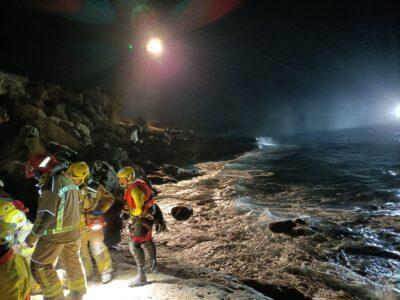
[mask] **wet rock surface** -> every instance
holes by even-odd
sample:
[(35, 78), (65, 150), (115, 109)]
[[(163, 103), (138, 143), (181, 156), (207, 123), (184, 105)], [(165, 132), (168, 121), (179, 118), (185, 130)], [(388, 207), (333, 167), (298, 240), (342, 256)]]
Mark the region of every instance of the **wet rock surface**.
[[(348, 235), (354, 237), (355, 233), (350, 231), (344, 234), (327, 219), (319, 223), (303, 218), (295, 218), (288, 220), (279, 220), (262, 210), (256, 208), (252, 210), (245, 208), (238, 209), (238, 201), (241, 197), (240, 192), (235, 188), (237, 177), (235, 171), (224, 168), (225, 162), (210, 162), (197, 165), (202, 175), (186, 181), (182, 181), (175, 184), (165, 184), (157, 187), (160, 191), (157, 198), (167, 220), (168, 231), (155, 236), (161, 257), (169, 256), (166, 265), (175, 264), (181, 276), (192, 278), (196, 276), (208, 278), (209, 273), (200, 271), (206, 269), (232, 275), (265, 295), (274, 299), (396, 299), (399, 295), (393, 289), (365, 276), (367, 266), (361, 266), (357, 269), (345, 267), (346, 261), (353, 264), (352, 257), (365, 250), (362, 255), (381, 255), (370, 258), (386, 259), (388, 263), (396, 263), (396, 253), (368, 247), (359, 250), (353, 245), (346, 243)], [(170, 213), (175, 206), (189, 206), (193, 208), (193, 215), (186, 221), (175, 220)], [(271, 228), (279, 228), (279, 233), (271, 231), (269, 225), (276, 223)], [(301, 229), (303, 234), (297, 233)]]
[[(166, 126), (157, 121), (146, 122), (142, 117), (121, 118), (119, 114), (121, 99), (99, 89), (93, 90), (76, 91), (55, 85), (41, 84), (29, 81), (29, 79), (0, 72), (0, 137), (5, 143), (0, 150), (1, 164), (0, 175), (12, 181), (23, 176), (22, 169), (8, 167), (12, 161), (21, 164), (31, 155), (45, 152), (54, 154), (62, 161), (84, 160), (88, 162), (94, 177), (116, 193), (118, 188), (113, 178), (117, 170), (126, 165), (133, 165), (138, 171), (138, 175), (155, 183), (175, 182), (198, 176), (198, 171), (181, 167), (214, 157), (219, 158), (229, 155), (235, 155), (254, 147), (254, 139), (248, 138), (234, 139), (200, 137), (190, 130), (182, 130)], [(28, 199), (32, 198), (25, 190), (16, 189), (9, 191), (19, 198)], [(17, 182), (9, 182), (9, 187), (17, 186)], [(35, 204), (28, 204), (31, 208)]]
[(293, 237), (301, 236), (306, 235), (310, 235), (315, 233), (313, 230), (307, 227), (307, 223), (304, 219), (296, 218), (298, 219), (290, 220), (284, 220), (280, 221), (272, 222), (269, 223), (268, 227), (272, 232), (277, 233), (281, 233), (289, 235)]
[[(171, 270), (167, 267), (162, 267), (161, 272), (147, 274), (148, 283), (142, 286), (133, 288), (128, 287), (128, 283), (137, 275), (132, 256), (124, 251), (111, 251), (111, 255), (113, 260), (114, 265), (113, 280), (106, 284), (100, 284), (100, 278), (98, 278), (88, 284), (87, 292), (84, 297), (85, 300), (106, 300), (110, 299), (133, 300), (156, 299), (160, 300), (185, 299), (209, 299), (256, 300), (272, 300), (272, 299), (238, 281), (235, 277), (225, 276), (217, 272), (209, 270), (203, 270), (203, 274), (208, 274), (208, 278), (182, 278), (176, 270)], [(32, 300), (39, 300), (43, 299), (41, 295), (32, 296)], [(160, 258), (161, 263), (164, 263), (164, 259)]]

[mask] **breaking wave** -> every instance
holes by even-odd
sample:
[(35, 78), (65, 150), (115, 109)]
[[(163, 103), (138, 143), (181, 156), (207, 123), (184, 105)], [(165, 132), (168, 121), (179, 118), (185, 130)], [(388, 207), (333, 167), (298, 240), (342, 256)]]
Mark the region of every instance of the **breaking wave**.
[(268, 147), (277, 147), (278, 145), (274, 139), (270, 137), (256, 137), (256, 142), (259, 149), (264, 149)]

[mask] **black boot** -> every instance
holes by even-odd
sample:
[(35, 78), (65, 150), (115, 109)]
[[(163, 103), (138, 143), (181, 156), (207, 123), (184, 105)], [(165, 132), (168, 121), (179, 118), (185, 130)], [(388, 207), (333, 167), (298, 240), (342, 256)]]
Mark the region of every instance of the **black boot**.
[(156, 247), (153, 241), (154, 240), (152, 240), (145, 242), (145, 246), (149, 254), (150, 259), (151, 263), (151, 268), (150, 266), (149, 272), (158, 273), (158, 267), (156, 253)]
[(141, 246), (141, 244), (137, 243), (130, 243), (129, 246), (131, 252), (134, 256), (136, 262), (138, 273), (136, 277), (130, 282), (128, 286), (131, 287), (141, 286), (146, 284), (147, 280), (145, 272), (145, 259), (144, 252)]

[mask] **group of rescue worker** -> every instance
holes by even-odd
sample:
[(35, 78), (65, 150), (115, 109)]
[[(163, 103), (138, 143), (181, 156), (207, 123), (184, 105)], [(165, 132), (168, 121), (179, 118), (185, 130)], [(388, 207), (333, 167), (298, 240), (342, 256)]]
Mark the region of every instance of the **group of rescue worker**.
[[(77, 162), (67, 165), (59, 163), (54, 156), (36, 155), (28, 160), (25, 167), (26, 178), (36, 178), (39, 195), (36, 218), (32, 225), (26, 217), (27, 210), (22, 202), (14, 200), (0, 193), (0, 299), (29, 299), (31, 294), (40, 290), (45, 300), (54, 299), (64, 299), (64, 287), (69, 290), (68, 299), (81, 299), (86, 292), (86, 282), (94, 279), (92, 256), (100, 273), (102, 284), (112, 280), (112, 261), (107, 247), (104, 242), (104, 215), (114, 203), (114, 196), (103, 186), (94, 182), (91, 178), (89, 167), (85, 162)], [(166, 229), (162, 213), (155, 201), (152, 189), (146, 181), (136, 178), (134, 169), (128, 166), (118, 170), (117, 175), (120, 186), (124, 188), (124, 213), (128, 219), (130, 239), (129, 248), (136, 261), (138, 275), (129, 283), (130, 287), (140, 286), (147, 283), (144, 251), (142, 245), (147, 249), (151, 263), (148, 271), (157, 272), (156, 247), (152, 237), (153, 227), (160, 233)], [(56, 271), (56, 266), (61, 266), (66, 275), (62, 283)]]

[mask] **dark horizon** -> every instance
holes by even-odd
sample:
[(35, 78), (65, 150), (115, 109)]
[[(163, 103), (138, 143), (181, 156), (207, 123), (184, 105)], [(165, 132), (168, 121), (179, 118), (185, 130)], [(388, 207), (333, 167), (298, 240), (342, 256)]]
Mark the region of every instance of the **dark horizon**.
[[(76, 5), (69, 7), (48, 6), (49, 1), (5, 1), (1, 5), (1, 26), (0, 35), (5, 43), (1, 49), (0, 70), (26, 76), (35, 81), (58, 84), (79, 89), (100, 87), (124, 98), (123, 111), (150, 119), (155, 119), (182, 127), (192, 128), (204, 133), (259, 135), (277, 135), (338, 129), (390, 122), (396, 119), (391, 113), (400, 102), (399, 74), (400, 68), (400, 20), (396, 17), (400, 5), (395, 1), (327, 1), (323, 3), (315, 1), (218, 1), (219, 6), (196, 6), (196, 13), (190, 10), (191, 1), (103, 1), (70, 1)], [(166, 55), (161, 64), (143, 56), (139, 47), (140, 31), (128, 16), (143, 13), (143, 6), (152, 12), (158, 32), (166, 37)], [(129, 43), (135, 44), (132, 52), (128, 48)], [(42, 6), (31, 6), (39, 2)]]

